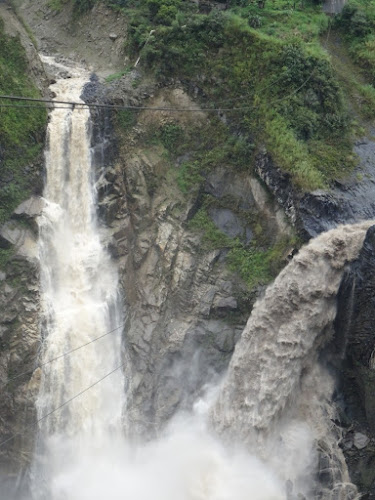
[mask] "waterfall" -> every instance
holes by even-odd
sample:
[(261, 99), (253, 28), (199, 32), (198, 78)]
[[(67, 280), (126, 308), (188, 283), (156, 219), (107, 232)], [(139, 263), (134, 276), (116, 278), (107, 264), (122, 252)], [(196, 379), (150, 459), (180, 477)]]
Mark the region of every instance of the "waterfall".
[[(120, 369), (76, 398), (75, 396), (91, 386), (121, 365), (121, 325), (123, 321), (119, 297), (117, 272), (100, 240), (95, 208), (95, 192), (90, 149), (90, 113), (88, 108), (68, 108), (52, 110), (48, 127), (48, 146), (46, 154), (46, 184), (44, 192), (45, 207), (39, 219), (42, 304), (42, 334), (44, 339), (41, 356), (41, 363), (58, 358), (43, 367), (39, 395), (37, 401), (37, 417), (41, 419), (33, 468), (33, 494), (35, 499), (61, 500), (71, 498), (70, 493), (59, 482), (67, 467), (85, 460), (91, 453), (96, 454), (122, 435), (123, 377)], [(66, 73), (49, 87), (59, 101), (82, 102), (80, 96), (89, 75), (79, 68), (70, 68), (44, 57), (44, 63), (55, 65), (58, 71)], [(114, 333), (93, 341), (114, 329)], [(58, 408), (72, 398), (69, 404), (54, 412)], [(78, 349), (66, 357), (62, 354)], [(76, 349), (85, 344), (85, 348)]]
[[(264, 296), (255, 306), (231, 360), (228, 371), (211, 412), (213, 423), (218, 432), (232, 439), (240, 440), (259, 453), (268, 462), (274, 462), (296, 483), (301, 478), (304, 495), (308, 495), (309, 487), (314, 488), (295, 465), (301, 463), (300, 451), (307, 445), (302, 443), (300, 433), (304, 426), (311, 438), (311, 453), (315, 442), (323, 443), (323, 454), (328, 462), (325, 468), (331, 477), (331, 489), (323, 492), (321, 498), (354, 498), (355, 488), (349, 481), (344, 458), (338, 444), (340, 437), (332, 422), (336, 417), (332, 403), (334, 379), (318, 362), (319, 351), (332, 337), (333, 321), (336, 314), (336, 298), (345, 267), (357, 257), (362, 246), (367, 229), (374, 223), (369, 221), (359, 224), (342, 226), (322, 234), (303, 247), (267, 290)], [(307, 463), (306, 472), (316, 467), (316, 463)], [(285, 452), (286, 461), (280, 462), (277, 456)]]

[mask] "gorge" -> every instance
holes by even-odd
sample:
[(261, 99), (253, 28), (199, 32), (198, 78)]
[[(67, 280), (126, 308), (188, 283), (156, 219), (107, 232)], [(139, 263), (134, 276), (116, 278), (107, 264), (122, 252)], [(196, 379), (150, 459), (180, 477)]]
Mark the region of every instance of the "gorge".
[[(0, 276), (1, 331), (0, 376), (2, 396), (0, 406), (0, 497), (18, 500), (150, 499), (161, 500), (270, 500), (375, 498), (373, 415), (373, 279), (375, 210), (371, 199), (375, 150), (368, 122), (354, 145), (359, 158), (353, 174), (319, 186), (320, 173), (289, 171), (277, 162), (279, 149), (246, 129), (246, 121), (231, 117), (231, 110), (211, 113), (209, 102), (224, 102), (221, 95), (213, 97), (203, 77), (176, 75), (160, 80), (147, 70), (147, 45), (141, 55), (145, 69), (125, 67), (131, 52), (124, 52), (124, 40), (130, 36), (124, 27), (123, 13), (97, 1), (84, 13), (74, 14), (74, 2), (19, 1), (15, 11), (8, 3), (0, 6), (0, 16), (7, 20), (8, 37), (16, 34), (27, 49), (27, 73), (46, 98), (77, 103), (55, 106), (49, 114), (44, 144), (45, 154), (37, 154), (23, 173), (31, 186), (31, 198), (16, 198), (7, 218), (1, 219), (0, 245), (4, 262)], [(35, 33), (41, 54), (30, 45), (30, 30)], [(0, 182), (5, 191), (14, 179), (3, 176)], [(14, 168), (4, 153), (4, 172)], [(309, 180), (318, 189), (301, 187)]]

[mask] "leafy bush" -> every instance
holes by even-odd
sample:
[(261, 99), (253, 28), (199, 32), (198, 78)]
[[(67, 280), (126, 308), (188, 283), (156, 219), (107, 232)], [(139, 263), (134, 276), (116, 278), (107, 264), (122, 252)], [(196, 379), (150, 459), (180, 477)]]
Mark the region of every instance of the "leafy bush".
[[(157, 70), (158, 75), (169, 76), (176, 73), (191, 74), (204, 64), (207, 54), (223, 45), (225, 40), (224, 27), (224, 14), (215, 12), (207, 16), (199, 15), (187, 17), (179, 17), (169, 26), (160, 26), (155, 33), (156, 34), (149, 37), (149, 33), (153, 27), (149, 20), (142, 17), (132, 19), (129, 28), (130, 39), (128, 43), (129, 48), (135, 53), (142, 49), (142, 59), (150, 66)], [(162, 21), (155, 16), (154, 21)]]
[(337, 17), (336, 24), (340, 27), (345, 29), (347, 35), (348, 35), (352, 38), (362, 38), (367, 36), (372, 30), (373, 24), (370, 19), (366, 12), (362, 10), (360, 6), (350, 3), (345, 5), (341, 14)]
[(163, 145), (167, 150), (173, 152), (176, 148), (179, 142), (182, 138), (183, 132), (182, 128), (178, 125), (174, 123), (167, 123), (160, 128), (160, 138)]
[(163, 24), (170, 24), (176, 16), (178, 9), (181, 0), (146, 0), (149, 10), (151, 18)]
[(201, 165), (197, 160), (192, 162), (185, 162), (181, 164), (178, 170), (177, 177), (177, 183), (181, 191), (185, 194), (189, 192), (192, 188), (197, 186), (205, 179), (201, 174)]
[(116, 120), (117, 124), (123, 131), (127, 131), (131, 129), (135, 124), (136, 122), (135, 111), (129, 110), (119, 110), (116, 114)]

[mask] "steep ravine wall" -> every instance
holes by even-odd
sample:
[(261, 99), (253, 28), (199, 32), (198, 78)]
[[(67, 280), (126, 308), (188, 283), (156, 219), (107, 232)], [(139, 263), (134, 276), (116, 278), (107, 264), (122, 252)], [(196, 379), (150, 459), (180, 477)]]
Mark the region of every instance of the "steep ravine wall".
[[(40, 214), (42, 203), (37, 194), (17, 207), (10, 220), (0, 227), (0, 247), (8, 250), (12, 254), (0, 273), (0, 388), (1, 393), (0, 412), (0, 430), (3, 441), (8, 440), (0, 449), (0, 481), (3, 473), (17, 475), (30, 461), (34, 435), (32, 431), (35, 421), (35, 398), (38, 391), (39, 371), (35, 369), (40, 343), (39, 263), (37, 245), (38, 232), (35, 218)], [(41, 165), (34, 165), (35, 181), (41, 176)]]

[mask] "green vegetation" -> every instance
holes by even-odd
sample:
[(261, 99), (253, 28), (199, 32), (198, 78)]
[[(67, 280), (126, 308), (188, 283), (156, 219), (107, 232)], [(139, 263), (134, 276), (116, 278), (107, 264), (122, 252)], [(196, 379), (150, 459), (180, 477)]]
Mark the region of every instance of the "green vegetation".
[(122, 131), (126, 132), (130, 130), (135, 124), (136, 122), (135, 111), (127, 110), (119, 110), (116, 114), (116, 121), (117, 125)]
[(177, 177), (177, 183), (181, 191), (186, 194), (190, 191), (196, 186), (200, 185), (204, 178), (201, 174), (201, 164), (197, 161), (192, 161), (190, 162), (185, 162), (181, 164), (178, 170)]
[(369, 0), (349, 0), (342, 11), (341, 15), (337, 16), (335, 24), (340, 29), (348, 44), (354, 60), (364, 68), (371, 84), (375, 86), (375, 5), (373, 1)]
[[(363, 75), (357, 72), (350, 76), (349, 91), (355, 95), (360, 104), (360, 108), (356, 111), (366, 119), (373, 119), (375, 116), (375, 7), (374, 3), (368, 0), (349, 0), (342, 12), (335, 20), (335, 26), (339, 31), (346, 42), (350, 55), (355, 63), (361, 67)], [(344, 82), (348, 83), (348, 75), (346, 74), (344, 78)]]
[[(207, 15), (200, 14), (193, 3), (176, 0), (106, 0), (108, 4), (124, 13), (129, 23), (128, 51), (136, 58), (141, 54), (141, 64), (161, 80), (173, 78), (198, 81), (209, 105), (226, 108), (241, 108), (225, 112), (230, 128), (240, 129), (244, 144), (264, 145), (282, 169), (290, 173), (295, 184), (303, 190), (311, 190), (328, 186), (333, 179), (344, 175), (354, 167), (355, 161), (351, 154), (352, 132), (344, 96), (333, 70), (330, 60), (320, 43), (320, 35), (327, 31), (330, 20), (313, 0), (296, 5), (287, 0), (267, 0), (264, 6), (259, 2), (233, 1), (229, 10), (225, 12), (214, 10)], [(372, 101), (372, 89), (363, 88), (363, 101)]]
[[(97, 0), (73, 0), (73, 4), (74, 12), (79, 15), (84, 13), (88, 11), (93, 7)], [(49, 0), (47, 4), (50, 9), (57, 13), (61, 12), (64, 6), (65, 5), (72, 1), (70, 0)]]
[(105, 78), (105, 81), (108, 83), (115, 81), (121, 78), (125, 75), (129, 73), (132, 69), (132, 67), (131, 66), (127, 66), (123, 71), (109, 75)]
[[(31, 187), (25, 174), (25, 166), (31, 163), (40, 152), (42, 140), (46, 122), (46, 112), (44, 108), (36, 109), (5, 107), (8, 102), (0, 106), (0, 160), (1, 164), (0, 175), (0, 224), (5, 221), (20, 202), (26, 198)], [(19, 40), (5, 35), (2, 19), (0, 22), (0, 93), (33, 97), (39, 97), (39, 93), (27, 76), (27, 63), (23, 48)]]
[(190, 222), (189, 227), (202, 233), (202, 241), (204, 249), (228, 249), (226, 260), (230, 270), (237, 272), (250, 288), (260, 285), (265, 285), (274, 278), (285, 264), (286, 257), (290, 250), (299, 244), (296, 238), (287, 236), (272, 244), (267, 238), (262, 237), (262, 229), (257, 231), (259, 240), (252, 240), (250, 245), (246, 245), (238, 238), (233, 239), (229, 237), (217, 228), (208, 214), (207, 209), (210, 203), (207, 199), (203, 206), (196, 214)]
[(207, 212), (207, 208), (204, 206), (197, 212), (189, 224), (189, 228), (192, 229), (197, 230), (202, 232), (202, 238), (203, 248), (208, 249), (231, 248), (235, 245), (237, 240), (234, 240), (230, 238), (217, 228), (209, 216)]
[(230, 132), (227, 126), (214, 117), (203, 124), (199, 123), (183, 127), (172, 120), (165, 123), (158, 128), (152, 127), (146, 132), (148, 144), (161, 144), (165, 149), (169, 161), (172, 165), (178, 158), (178, 165), (172, 167), (176, 172), (176, 180), (179, 187), (184, 194), (196, 190), (210, 171), (215, 168), (222, 166), (230, 170), (248, 170), (254, 150), (253, 144), (248, 142), (241, 137), (234, 137)]
[(163, 145), (168, 151), (176, 150), (180, 141), (181, 141), (183, 134), (182, 128), (178, 125), (174, 123), (167, 123), (160, 128), (160, 138)]
[(0, 269), (4, 269), (6, 266), (13, 253), (13, 249), (4, 249), (0, 248)]
[(227, 258), (228, 264), (230, 269), (239, 273), (239, 274), (251, 289), (259, 284), (263, 285), (275, 278), (285, 264), (287, 256), (291, 249), (298, 245), (298, 240), (294, 237), (285, 237), (272, 245), (265, 249), (259, 248), (256, 242), (252, 242), (251, 246), (247, 248), (242, 245), (237, 245), (229, 251)]
[(79, 14), (85, 13), (86, 12), (90, 10), (94, 5), (97, 0), (73, 0), (74, 8), (75, 11)]
[(66, 2), (66, 0), (65, 1), (65, 2), (63, 0), (49, 0), (47, 4), (49, 8), (58, 13), (59, 12), (61, 11), (63, 7)]

